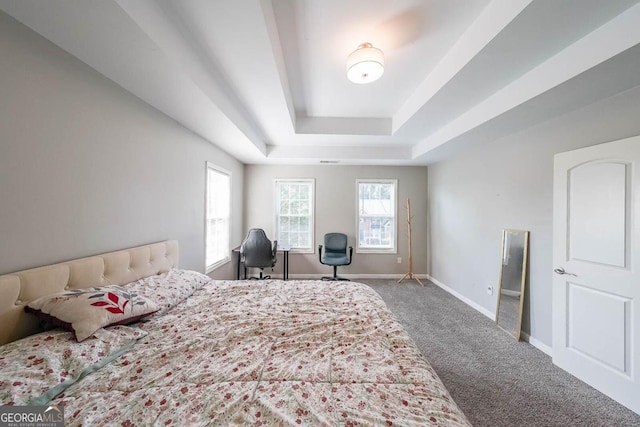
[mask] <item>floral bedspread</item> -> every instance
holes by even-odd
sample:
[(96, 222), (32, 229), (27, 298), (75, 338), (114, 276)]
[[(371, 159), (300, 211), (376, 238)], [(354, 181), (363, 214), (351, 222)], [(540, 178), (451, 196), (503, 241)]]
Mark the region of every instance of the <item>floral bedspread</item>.
[(263, 281), (213, 281), (164, 315), (138, 325), (149, 334), (137, 342), (133, 350), (68, 389), (51, 403), (65, 405), (66, 425), (148, 426), (222, 425), (291, 426), (341, 425), (470, 426), (468, 422), (406, 332), (378, 295), (366, 285), (349, 282), (290, 281), (267, 280)]

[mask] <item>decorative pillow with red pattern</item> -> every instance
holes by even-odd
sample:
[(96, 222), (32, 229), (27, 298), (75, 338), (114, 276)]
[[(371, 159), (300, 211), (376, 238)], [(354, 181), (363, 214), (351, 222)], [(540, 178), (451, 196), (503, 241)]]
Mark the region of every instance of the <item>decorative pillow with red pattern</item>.
[(131, 291), (124, 287), (113, 285), (86, 289), (70, 290), (42, 297), (28, 303), (24, 309), (55, 325), (74, 332), (78, 343), (89, 337), (100, 328), (113, 325), (125, 325), (136, 321), (158, 310), (158, 306), (152, 301), (145, 297)]

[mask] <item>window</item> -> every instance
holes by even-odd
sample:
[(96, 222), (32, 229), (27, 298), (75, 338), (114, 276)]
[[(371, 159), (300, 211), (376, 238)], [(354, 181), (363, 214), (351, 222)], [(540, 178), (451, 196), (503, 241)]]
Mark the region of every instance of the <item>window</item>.
[(396, 202), (397, 186), (397, 180), (383, 179), (358, 179), (357, 184), (358, 203), (357, 226), (358, 231), (357, 252), (396, 253), (396, 218), (397, 206)]
[(311, 179), (297, 179), (291, 180), (275, 179), (276, 238), (280, 246), (289, 246), (292, 251), (314, 253), (314, 219), (313, 215), (314, 209), (314, 191), (315, 181)]
[(209, 272), (215, 268), (230, 260), (229, 253), (230, 205), (230, 197), (231, 177), (229, 172), (222, 170), (207, 162), (206, 169), (206, 222), (205, 226), (206, 240), (206, 271)]

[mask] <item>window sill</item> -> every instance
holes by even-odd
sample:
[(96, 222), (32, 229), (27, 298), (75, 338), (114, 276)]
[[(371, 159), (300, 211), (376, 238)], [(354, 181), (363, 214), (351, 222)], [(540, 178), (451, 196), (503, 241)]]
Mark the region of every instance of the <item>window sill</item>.
[(204, 274), (208, 274), (217, 269), (230, 262), (231, 261), (230, 257), (226, 257), (221, 260), (211, 265), (206, 267), (205, 271), (206, 273)]
[(392, 255), (397, 254), (397, 249), (367, 249), (357, 248), (356, 247), (355, 252), (361, 254), (385, 254)]

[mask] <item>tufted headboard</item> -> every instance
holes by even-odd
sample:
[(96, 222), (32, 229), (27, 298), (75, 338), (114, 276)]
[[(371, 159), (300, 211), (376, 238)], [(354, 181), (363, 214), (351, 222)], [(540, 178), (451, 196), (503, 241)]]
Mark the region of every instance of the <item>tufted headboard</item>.
[(24, 311), (24, 306), (29, 302), (42, 296), (63, 291), (67, 289), (78, 289), (106, 285), (121, 285), (167, 271), (178, 264), (178, 243), (175, 239), (79, 259), (17, 272), (0, 276), (0, 345), (16, 340), (41, 331), (40, 323), (35, 316)]

